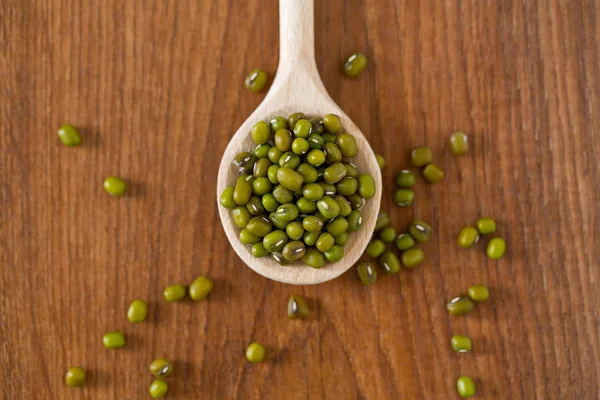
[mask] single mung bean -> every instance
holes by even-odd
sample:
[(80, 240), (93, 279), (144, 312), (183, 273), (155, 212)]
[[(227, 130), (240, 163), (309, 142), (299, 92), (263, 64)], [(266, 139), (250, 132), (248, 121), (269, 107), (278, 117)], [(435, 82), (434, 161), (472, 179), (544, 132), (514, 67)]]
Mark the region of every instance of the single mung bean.
[(487, 246), (486, 252), (489, 258), (494, 259), (500, 259), (504, 255), (506, 248), (506, 244), (503, 238), (496, 237), (491, 239)]
[(245, 356), (248, 361), (254, 363), (258, 363), (263, 361), (265, 357), (265, 348), (261, 344), (254, 342), (247, 347)]
[(325, 129), (322, 120), (319, 118), (311, 118), (310, 121), (312, 125), (312, 130), (313, 134), (314, 134), (320, 135), (325, 132)]
[(297, 200), (296, 205), (300, 213), (304, 214), (308, 214), (312, 213), (317, 210), (317, 206), (315, 201), (310, 200), (305, 197), (302, 197)]
[(343, 127), (340, 119), (337, 115), (333, 114), (328, 114), (324, 116), (323, 115), (322, 121), (325, 128), (329, 133), (336, 134), (342, 131)]
[(471, 351), (472, 347), (472, 342), (470, 338), (468, 336), (454, 335), (451, 339), (451, 345), (454, 351), (457, 352), (463, 353)]
[[(307, 141), (309, 145), (309, 149), (321, 149), (325, 143), (324, 140), (320, 134), (312, 133), (307, 139)], [(314, 125), (313, 127), (313, 132), (314, 130)]]
[(254, 142), (259, 145), (263, 144), (270, 140), (271, 140), (272, 134), (269, 124), (264, 121), (258, 121), (251, 129), (251, 136)]
[(310, 247), (306, 251), (305, 255), (302, 258), (303, 262), (310, 267), (318, 269), (324, 267), (326, 260), (322, 252), (321, 252), (315, 248)]
[(173, 366), (168, 360), (160, 358), (162, 359), (157, 359), (152, 362), (149, 367), (152, 374), (153, 375), (158, 378), (166, 378), (172, 375), (173, 370)]
[(371, 261), (360, 261), (356, 266), (357, 275), (359, 279), (364, 286), (369, 286), (375, 283), (377, 279), (377, 272), (373, 265)]
[(312, 125), (310, 121), (306, 119), (301, 119), (296, 122), (296, 123), (293, 129), (294, 135), (296, 137), (305, 139), (309, 137), (312, 132)]
[(250, 220), (252, 217), (245, 206), (239, 206), (232, 210), (232, 214), (235, 224), (240, 228), (245, 228), (247, 224)]
[(303, 191), (303, 196), (307, 199), (312, 201), (316, 201), (321, 199), (322, 198), (324, 194), (324, 190), (322, 186), (317, 183), (309, 183), (304, 186)]
[(405, 251), (401, 254), (401, 262), (404, 267), (409, 268), (413, 268), (421, 264), (424, 260), (424, 252), (419, 248), (412, 248)]
[(346, 174), (347, 177), (357, 178), (359, 174), (358, 168), (353, 163), (349, 162), (345, 162), (344, 165), (346, 169), (347, 173)]
[(253, 176), (258, 178), (259, 177), (267, 177), (268, 175), (268, 171), (272, 164), (268, 158), (261, 158), (256, 161), (253, 168)]
[(292, 222), (286, 226), (286, 233), (291, 240), (298, 240), (302, 239), (304, 232), (304, 228), (303, 228), (301, 223), (297, 221), (293, 221), (295, 222)]
[(346, 76), (351, 78), (355, 78), (366, 68), (367, 64), (367, 58), (364, 54), (360, 53), (353, 53), (344, 63), (344, 72)]
[(281, 230), (285, 230), (289, 222), (280, 220), (276, 213), (272, 212), (273, 213), (269, 214), (269, 219), (273, 226), (278, 229)]
[(338, 216), (327, 223), (326, 228), (327, 232), (334, 236), (338, 236), (347, 231), (349, 226), (348, 222), (345, 217)]
[(375, 226), (374, 231), (377, 232), (390, 225), (390, 220), (389, 216), (386, 212), (380, 211), (377, 217)]
[(340, 208), (336, 201), (332, 197), (328, 196), (324, 196), (319, 200), (317, 202), (317, 207), (321, 214), (327, 219), (334, 218), (338, 216), (340, 212)]
[(360, 196), (366, 199), (370, 198), (374, 196), (376, 191), (374, 178), (370, 175), (366, 174), (359, 174), (357, 179), (358, 183), (358, 192)]
[(472, 246), (479, 241), (479, 231), (475, 228), (470, 226), (466, 226), (461, 229), (457, 238), (457, 242), (460, 247), (465, 248), (473, 247)]
[(149, 393), (152, 398), (161, 398), (165, 397), (168, 391), (168, 383), (164, 381), (158, 379), (153, 381), (149, 388)]
[(304, 232), (303, 239), (304, 243), (308, 246), (313, 246), (315, 245), (317, 240), (320, 235), (320, 231), (313, 232), (307, 231)]
[(86, 380), (86, 371), (82, 367), (76, 366), (69, 369), (65, 375), (65, 382), (68, 386), (73, 387), (79, 387), (84, 385)]
[(397, 232), (396, 231), (393, 227), (389, 226), (380, 231), (379, 233), (379, 237), (386, 243), (393, 243), (397, 236)]
[(451, 134), (449, 140), (451, 150), (453, 154), (457, 156), (466, 154), (469, 149), (468, 137), (463, 131), (458, 131)]
[(413, 166), (420, 167), (424, 166), (433, 162), (433, 153), (431, 147), (423, 146), (412, 150), (411, 155), (411, 163)]
[(477, 228), (482, 235), (491, 234), (491, 233), (495, 233), (496, 229), (496, 222), (494, 219), (485, 217), (478, 220), (476, 226), (477, 224)]
[(348, 232), (355, 232), (359, 230), (362, 224), (362, 215), (360, 211), (358, 210), (354, 210), (348, 215), (347, 219), (348, 223)]
[(294, 191), (302, 188), (303, 182), (303, 178), (301, 174), (292, 169), (284, 167), (281, 167), (277, 172), (277, 178), (280, 184), (284, 187), (290, 190)]
[(305, 244), (301, 241), (291, 241), (284, 246), (282, 250), (282, 254), (286, 259), (290, 261), (294, 261), (303, 257), (306, 251)]
[(303, 297), (299, 296), (290, 296), (287, 306), (288, 319), (306, 318), (309, 313), (309, 309), (306, 301)]
[(302, 224), (303, 228), (308, 232), (319, 232), (322, 230), (323, 226), (323, 220), (313, 215), (309, 215), (303, 218)]
[(344, 196), (340, 195), (336, 195), (332, 198), (339, 204), (340, 210), (339, 216), (344, 217), (348, 216), (351, 212), (352, 211), (352, 207), (350, 203)]
[(344, 178), (346, 174), (346, 169), (343, 164), (339, 162), (335, 162), (325, 169), (323, 174), (323, 178), (325, 182), (334, 184), (338, 182)]
[(251, 174), (253, 170), (254, 164), (256, 161), (256, 157), (252, 154), (248, 152), (242, 152), (237, 154), (234, 158), (232, 163), (235, 168), (239, 173), (244, 174)]
[(420, 220), (414, 220), (410, 225), (408, 229), (410, 234), (417, 242), (421, 243), (425, 243), (430, 239), (432, 232), (432, 228), (429, 224), (424, 221)]
[(281, 230), (275, 230), (265, 236), (263, 240), (263, 244), (266, 250), (270, 252), (277, 252), (282, 250), (285, 245), (288, 241), (288, 238), (285, 232)]
[(434, 184), (439, 182), (443, 179), (444, 175), (444, 171), (439, 167), (436, 165), (432, 163), (430, 163), (423, 169), (422, 173), (424, 177), (429, 183)]
[(385, 165), (385, 159), (382, 155), (378, 154), (375, 154), (376, 160), (378, 164), (380, 169), (383, 170), (383, 169)]
[(252, 183), (256, 178), (252, 175), (246, 174), (242, 174), (244, 175), (239, 176), (236, 182), (239, 181), (244, 181), (249, 183), (252, 184)]
[(319, 251), (323, 253), (327, 251), (335, 244), (335, 239), (334, 237), (331, 233), (327, 232), (323, 232), (318, 238), (316, 243), (316, 247)]
[(389, 274), (396, 274), (400, 269), (401, 265), (400, 261), (394, 253), (390, 250), (386, 250), (379, 258), (379, 263), (383, 270)]
[(340, 150), (336, 144), (332, 143), (326, 143), (323, 147), (323, 151), (326, 157), (326, 159), (327, 163), (331, 164), (342, 161), (342, 154)]
[(307, 163), (301, 163), (296, 169), (296, 171), (302, 175), (304, 179), (304, 183), (313, 183), (317, 181), (318, 179), (318, 173), (316, 169), (311, 165)]
[(475, 302), (482, 302), (486, 301), (489, 297), (489, 291), (488, 287), (482, 284), (477, 284), (479, 285), (474, 285), (470, 287), (469, 286), (468, 293), (469, 297)]
[(358, 152), (358, 148), (356, 140), (354, 136), (347, 133), (339, 135), (336, 139), (336, 143), (341, 152), (343, 157), (350, 158), (355, 157)]
[(283, 186), (281, 185), (277, 185), (273, 190), (272, 194), (279, 203), (284, 204), (291, 203), (294, 199), (292, 192), (291, 192)]
[(315, 166), (319, 166), (326, 162), (326, 156), (324, 152), (322, 150), (318, 149), (313, 149), (308, 153), (306, 157), (306, 161), (311, 165)]
[(378, 258), (386, 249), (386, 245), (382, 240), (378, 239), (372, 239), (368, 245), (366, 249), (366, 251), (369, 256), (373, 258)]
[(302, 155), (306, 153), (309, 149), (309, 143), (306, 139), (297, 137), (292, 143), (292, 150), (295, 154)]
[(219, 200), (221, 205), (224, 207), (231, 209), (236, 207), (236, 204), (233, 199), (234, 188), (231, 186), (227, 186), (223, 191), (221, 195)]
[(335, 244), (340, 246), (344, 246), (347, 243), (349, 235), (348, 232), (345, 232), (341, 234), (336, 236), (335, 237)]
[(172, 302), (182, 300), (186, 296), (187, 290), (185, 286), (177, 284), (178, 285), (172, 285), (168, 286), (164, 289), (163, 296), (167, 302)]
[(262, 196), (261, 200), (262, 204), (266, 211), (270, 213), (276, 211), (276, 210), (280, 205), (280, 204), (275, 198), (272, 193), (266, 193), (266, 194)]
[(449, 301), (446, 306), (448, 311), (451, 315), (456, 316), (463, 315), (469, 312), (473, 309), (475, 305), (473, 301), (469, 297), (463, 296), (458, 296)]
[(400, 188), (395, 191), (394, 197), (394, 201), (396, 205), (403, 207), (411, 205), (413, 202), (415, 194), (414, 193), (411, 189)]
[(301, 112), (297, 112), (292, 114), (288, 117), (288, 125), (290, 130), (294, 129), (297, 122), (302, 119), (306, 119), (307, 118), (305, 114)]
[(284, 204), (279, 207), (276, 212), (277, 215), (280, 220), (290, 222), (294, 220), (298, 217), (299, 212), (298, 209), (293, 203), (288, 203), (290, 204)]
[(409, 188), (415, 185), (416, 181), (415, 176), (413, 172), (409, 170), (402, 170), (396, 174), (396, 182), (398, 187), (405, 188)]
[(349, 196), (355, 194), (358, 188), (358, 183), (356, 179), (351, 177), (345, 177), (339, 181), (336, 185), (336, 192), (343, 196)]
[(213, 288), (214, 284), (212, 280), (208, 277), (204, 276), (200, 276), (193, 281), (190, 285), (188, 290), (190, 298), (195, 301), (199, 301), (205, 299), (209, 295)]
[(260, 92), (265, 88), (268, 78), (268, 74), (263, 69), (258, 68), (253, 70), (249, 73), (245, 79), (245, 85), (248, 90), (254, 93)]
[(283, 266), (289, 265), (290, 261), (285, 258), (281, 252), (274, 252), (272, 253), (271, 254), (272, 258), (278, 263)]
[(280, 168), (281, 167), (285, 167), (294, 170), (300, 165), (301, 161), (300, 157), (296, 154), (292, 153), (294, 152), (288, 151), (290, 152), (285, 152), (281, 157), (279, 161)]
[(471, 397), (475, 395), (476, 391), (475, 385), (473, 381), (470, 377), (466, 376), (460, 376), (457, 381), (457, 388), (458, 394), (464, 398)]
[(242, 229), (239, 234), (240, 243), (248, 245), (252, 245), (261, 241), (263, 239), (262, 238), (249, 232), (247, 229)]
[(280, 129), (287, 129), (288, 127), (288, 120), (281, 116), (277, 116), (273, 118), (272, 118), (269, 123), (271, 130), (272, 134), (276, 132)]
[(275, 146), (274, 146), (269, 149), (268, 156), (269, 160), (274, 164), (278, 164), (281, 157), (283, 153), (284, 152), (280, 150)]
[(246, 205), (246, 209), (247, 208), (251, 215), (256, 216), (260, 215), (265, 212), (265, 210), (262, 204), (262, 201), (260, 197), (256, 196), (251, 196), (250, 200), (249, 201)]
[(251, 253), (253, 257), (258, 258), (264, 257), (270, 254), (265, 248), (262, 242), (258, 242), (253, 245), (252, 244)]
[(258, 196), (262, 196), (270, 192), (272, 188), (272, 184), (267, 177), (257, 177), (259, 178), (255, 179), (253, 183), (252, 182), (253, 193)]
[(351, 195), (346, 197), (346, 198), (350, 203), (352, 207), (353, 210), (360, 210), (365, 204), (366, 200), (358, 194), (355, 194)]
[(405, 233), (398, 235), (395, 242), (396, 247), (401, 251), (405, 251), (414, 247), (415, 243), (415, 242), (411, 235), (406, 233)]
[(324, 133), (321, 135), (324, 141), (324, 143), (335, 143), (337, 138), (337, 135), (332, 133)]
[(233, 194), (233, 199), (236, 204), (241, 205), (246, 205), (250, 199), (252, 195), (252, 191), (253, 191), (251, 183), (244, 180), (238, 180), (235, 186)]
[(121, 179), (117, 177), (113, 176), (108, 176), (104, 181), (103, 186), (105, 191), (112, 196), (119, 197), (125, 194), (127, 187), (125, 182)]
[(257, 145), (255, 149), (254, 150), (254, 156), (258, 159), (268, 158), (268, 153), (272, 146), (268, 143), (264, 143), (264, 144)]
[(323, 182), (319, 182), (319, 186), (320, 185), (323, 187), (325, 196), (334, 196), (336, 193), (336, 188), (334, 184)]
[(339, 245), (333, 245), (328, 251), (324, 252), (324, 255), (327, 261), (334, 262), (340, 261), (343, 258), (344, 254), (344, 249)]
[(145, 321), (146, 317), (147, 317), (148, 307), (147, 303), (142, 300), (134, 300), (130, 305), (127, 312), (127, 317), (129, 321), (133, 323), (137, 323)]
[(115, 331), (104, 334), (102, 339), (104, 347), (108, 349), (115, 349), (124, 347), (126, 343), (124, 335), (121, 332)]
[(69, 147), (78, 146), (81, 142), (81, 138), (75, 127), (69, 124), (64, 124), (59, 128), (58, 133), (59, 138), (64, 145)]
[(293, 139), (291, 132), (287, 129), (280, 129), (275, 133), (274, 138), (274, 143), (277, 149), (283, 152), (286, 152), (290, 150), (292, 145)]

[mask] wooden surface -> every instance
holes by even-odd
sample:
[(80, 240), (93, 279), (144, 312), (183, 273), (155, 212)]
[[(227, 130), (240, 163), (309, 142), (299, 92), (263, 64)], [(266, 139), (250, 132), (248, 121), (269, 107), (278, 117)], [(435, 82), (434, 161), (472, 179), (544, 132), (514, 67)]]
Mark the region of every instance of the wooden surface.
[[(79, 0), (0, 0), (0, 392), (2, 399), (145, 399), (151, 379), (146, 366), (156, 356), (176, 360), (176, 374), (170, 381), (170, 399), (456, 399), (455, 380), (461, 373), (475, 377), (481, 399), (598, 399), (600, 395), (600, 242), (600, 114), (600, 6), (596, 0), (399, 1), (316, 0), (316, 61), (328, 91), (387, 159), (382, 207), (390, 212), (399, 231), (415, 216), (432, 222), (436, 234), (424, 248), (428, 259), (422, 267), (390, 277), (381, 274), (376, 286), (363, 289), (352, 272), (320, 286), (295, 287), (266, 280), (243, 265), (228, 244), (218, 219), (214, 191), (219, 158), (233, 132), (262, 100), (242, 87), (245, 74), (258, 65), (273, 73), (278, 59), (277, 1), (146, 0), (87, 2)], [(392, 204), (393, 172), (407, 166), (409, 148), (429, 143), (447, 174), (442, 185), (418, 184), (416, 205), (403, 210)], [(487, 261), (482, 247), (461, 251), (454, 242), (458, 229), (484, 215), (496, 217), (509, 252), (501, 261)], [(187, 283), (202, 273), (216, 278), (215, 292), (204, 303), (165, 304), (161, 292), (168, 283)], [(477, 282), (491, 286), (491, 300), (466, 317), (449, 318), (444, 302)], [(357, 49), (369, 55), (370, 64), (359, 80), (344, 79), (339, 72), (342, 59)], [(309, 321), (287, 321), (284, 308), (290, 293), (308, 297), (312, 312)], [(454, 128), (471, 133), (472, 151), (466, 158), (453, 158), (445, 142)], [(75, 149), (61, 146), (54, 131), (66, 121), (81, 127), (84, 145)], [(128, 197), (112, 199), (101, 190), (104, 176), (117, 173), (130, 183)], [(135, 297), (150, 301), (149, 321), (135, 326), (128, 323), (124, 312)], [(78, 364), (90, 371), (87, 387), (71, 390), (62, 383), (65, 370)], [(243, 359), (244, 348), (253, 339), (268, 346), (268, 362), (249, 366)], [(104, 351), (100, 336), (113, 329), (127, 334), (127, 349)], [(453, 354), (448, 343), (452, 334), (469, 334), (475, 342), (472, 354)]]

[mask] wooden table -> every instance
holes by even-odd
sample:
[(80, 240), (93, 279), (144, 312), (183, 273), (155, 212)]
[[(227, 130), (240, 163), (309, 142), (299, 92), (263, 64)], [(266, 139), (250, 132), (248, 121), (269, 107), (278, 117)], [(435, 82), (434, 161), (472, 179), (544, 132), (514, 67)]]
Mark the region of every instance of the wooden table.
[[(268, 281), (244, 266), (230, 248), (217, 217), (215, 182), (220, 156), (233, 132), (264, 97), (247, 92), (242, 83), (246, 73), (259, 65), (274, 75), (278, 58), (277, 1), (134, 0), (116, 1), (2, 0), (0, 4), (0, 387), (1, 399), (145, 399), (152, 379), (146, 366), (157, 356), (175, 360), (176, 373), (170, 381), (170, 399), (456, 399), (455, 379), (463, 374), (475, 377), (480, 399), (600, 399), (600, 212), (600, 6), (596, 0), (382, 1), (316, 0), (317, 64), (330, 94), (365, 132), (376, 151), (386, 155), (384, 209), (400, 232), (416, 217), (432, 222), (436, 235), (424, 247), (427, 260), (423, 266), (391, 276), (381, 274), (375, 287), (363, 288), (352, 271), (334, 281), (314, 287), (296, 287)], [(434, 187), (418, 181), (415, 206), (402, 209), (393, 205), (394, 172), (407, 167), (410, 148), (430, 144), (447, 177)], [(507, 239), (508, 255), (498, 262), (485, 258), (485, 241), (472, 250), (459, 249), (454, 240), (461, 227), (489, 215), (499, 220), (498, 234)], [(202, 273), (214, 277), (217, 286), (207, 302), (168, 304), (162, 299), (162, 288), (171, 283), (188, 283)], [(444, 302), (478, 282), (491, 286), (491, 299), (466, 317), (449, 317)], [(344, 57), (358, 50), (367, 53), (370, 65), (357, 81), (344, 78), (339, 71)], [(306, 321), (288, 321), (284, 309), (291, 293), (309, 298), (312, 316)], [(447, 136), (458, 128), (471, 134), (471, 153), (456, 159), (448, 149)], [(63, 147), (54, 133), (64, 121), (80, 127), (84, 143), (78, 148)], [(126, 319), (126, 307), (136, 297), (150, 302), (148, 322), (132, 325)], [(90, 371), (86, 388), (69, 390), (62, 381), (65, 371), (76, 364)], [(105, 195), (101, 181), (113, 173), (128, 181), (128, 196), (117, 199)], [(244, 361), (245, 346), (254, 339), (268, 346), (268, 362), (252, 366)], [(100, 342), (103, 332), (124, 331), (129, 343), (124, 350), (106, 351)], [(472, 354), (454, 354), (448, 341), (453, 334), (469, 334), (475, 343)]]

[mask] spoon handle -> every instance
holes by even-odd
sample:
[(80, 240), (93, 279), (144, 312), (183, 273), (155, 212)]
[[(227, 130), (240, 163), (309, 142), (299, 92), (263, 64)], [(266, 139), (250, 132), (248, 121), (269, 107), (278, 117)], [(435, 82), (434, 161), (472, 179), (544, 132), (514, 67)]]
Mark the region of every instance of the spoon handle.
[(311, 77), (320, 81), (315, 59), (314, 20), (314, 0), (279, 0), (280, 56), (276, 80), (284, 80), (293, 79), (300, 68)]

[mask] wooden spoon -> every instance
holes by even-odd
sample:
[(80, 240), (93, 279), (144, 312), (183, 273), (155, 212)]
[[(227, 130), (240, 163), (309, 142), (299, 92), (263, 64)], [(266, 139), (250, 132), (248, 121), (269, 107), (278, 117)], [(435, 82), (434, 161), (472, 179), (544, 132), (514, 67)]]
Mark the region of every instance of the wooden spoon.
[(237, 171), (233, 168), (231, 163), (236, 154), (243, 151), (251, 151), (255, 146), (250, 134), (251, 127), (260, 120), (269, 121), (272, 117), (281, 116), (286, 117), (295, 112), (302, 112), (309, 116), (321, 116), (331, 113), (339, 115), (347, 132), (353, 134), (358, 144), (359, 153), (352, 161), (360, 170), (373, 176), (376, 184), (376, 194), (368, 200), (362, 210), (362, 226), (359, 231), (350, 234), (348, 242), (344, 247), (345, 255), (341, 261), (333, 263), (329, 262), (321, 269), (314, 269), (298, 261), (288, 266), (282, 266), (270, 257), (255, 258), (251, 254), (250, 246), (243, 245), (239, 239), (240, 229), (235, 225), (230, 210), (218, 205), (220, 217), (226, 234), (232, 246), (240, 258), (253, 270), (266, 277), (276, 281), (293, 284), (317, 284), (336, 278), (354, 265), (363, 253), (372, 235), (379, 210), (382, 190), (381, 174), (375, 155), (361, 131), (329, 96), (321, 80), (316, 66), (314, 47), (314, 0), (279, 0), (280, 29), (280, 56), (278, 70), (272, 86), (261, 104), (240, 127), (229, 143), (223, 155), (219, 169), (217, 187), (217, 199), (227, 185), (234, 185), (238, 177)]

